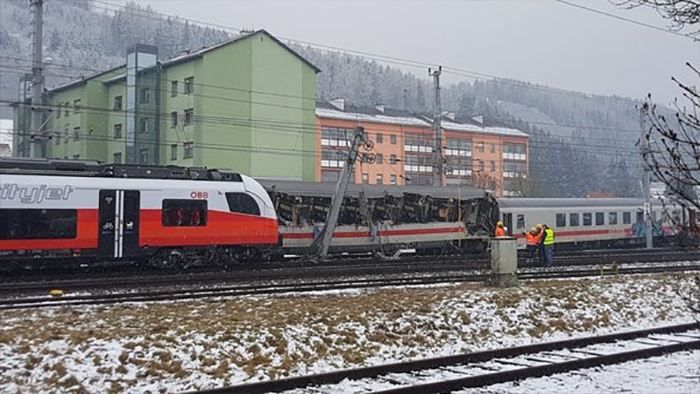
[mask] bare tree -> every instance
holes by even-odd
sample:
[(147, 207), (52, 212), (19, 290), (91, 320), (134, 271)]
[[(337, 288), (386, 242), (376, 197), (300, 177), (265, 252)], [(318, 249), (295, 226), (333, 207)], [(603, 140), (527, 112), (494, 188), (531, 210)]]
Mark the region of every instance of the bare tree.
[(501, 185), (498, 179), (495, 175), (490, 172), (484, 171), (474, 171), (471, 182), (473, 186), (495, 192), (499, 190)]
[(685, 27), (692, 27), (694, 30), (689, 34), (694, 35), (699, 35), (700, 31), (697, 26), (700, 21), (700, 1), (694, 0), (610, 0), (613, 4), (630, 9), (640, 7), (645, 7), (654, 8), (663, 18), (671, 21), (675, 30), (679, 30)]
[[(668, 117), (663, 110), (655, 105), (649, 94), (642, 106), (642, 117), (650, 123), (641, 142), (646, 142), (643, 157), (654, 176), (665, 184), (675, 203), (686, 208), (692, 208), (696, 211), (700, 209), (697, 191), (700, 186), (700, 92), (695, 85), (684, 83), (672, 78), (679, 88), (682, 98), (674, 100), (675, 115)], [(656, 9), (663, 18), (671, 21), (675, 30), (687, 28), (692, 30), (688, 35), (698, 40), (700, 33), (700, 0), (609, 0), (615, 4), (628, 8), (649, 7)], [(692, 312), (700, 319), (700, 276), (695, 276), (689, 289), (677, 290)], [(689, 63), (685, 64), (700, 78), (700, 71)], [(691, 219), (691, 232), (697, 233), (697, 228)]]

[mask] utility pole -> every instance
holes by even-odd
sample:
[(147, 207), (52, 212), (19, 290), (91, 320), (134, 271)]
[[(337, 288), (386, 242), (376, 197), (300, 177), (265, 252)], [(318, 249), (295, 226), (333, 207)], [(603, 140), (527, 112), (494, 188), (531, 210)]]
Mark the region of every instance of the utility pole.
[(31, 118), (29, 138), (31, 148), (31, 157), (39, 158), (46, 157), (46, 137), (41, 129), (43, 121), (42, 117), (44, 84), (43, 69), (43, 4), (44, 0), (30, 0), (30, 4), (33, 17), (33, 47), (32, 70), (32, 81)]
[(640, 109), (640, 125), (641, 129), (640, 146), (642, 159), (643, 173), (642, 184), (643, 182), (644, 206), (644, 220), (645, 226), (646, 248), (649, 249), (653, 248), (652, 212), (650, 186), (650, 170), (648, 164), (645, 159), (650, 152), (649, 140), (646, 138), (645, 113), (648, 108), (648, 104), (644, 103)]
[(335, 192), (331, 202), (331, 207), (328, 213), (323, 227), (319, 235), (314, 241), (311, 246), (312, 254), (314, 251), (322, 258), (327, 255), (335, 228), (336, 227), (339, 213), (344, 197), (348, 185), (354, 170), (354, 165), (358, 157), (360, 145), (366, 142), (366, 136), (363, 127), (356, 127), (349, 153), (341, 172), (340, 177), (336, 185)]
[(434, 108), (435, 112), (434, 119), (434, 149), (433, 172), (433, 187), (443, 187), (443, 163), (442, 146), (441, 111), (440, 90), (440, 85), (441, 65), (435, 70), (429, 69), (429, 75), (433, 77), (434, 83), (434, 91), (435, 99)]

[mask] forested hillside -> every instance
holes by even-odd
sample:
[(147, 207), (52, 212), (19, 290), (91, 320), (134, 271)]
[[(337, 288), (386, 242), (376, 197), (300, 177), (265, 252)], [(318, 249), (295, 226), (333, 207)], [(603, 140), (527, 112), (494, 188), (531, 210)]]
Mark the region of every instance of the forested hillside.
[[(443, 108), (464, 116), (483, 115), (486, 122), (520, 128), (531, 135), (531, 176), (525, 188), (532, 196), (581, 196), (590, 191), (611, 191), (623, 196), (637, 194), (638, 164), (634, 144), (638, 135), (638, 114), (632, 99), (579, 94), (513, 80), (476, 80), (443, 87)], [(126, 46), (137, 42), (158, 45), (160, 58), (171, 57), (186, 49), (194, 49), (227, 39), (231, 35), (223, 31), (199, 26), (180, 19), (164, 18), (131, 2), (122, 11), (106, 10), (102, 5), (85, 0), (46, 1), (44, 31), (48, 86), (82, 75), (123, 63)], [(381, 104), (418, 111), (429, 111), (432, 103), (432, 87), (426, 72), (424, 78), (365, 58), (295, 45), (296, 49), (323, 70), (318, 76), (317, 95), (319, 99), (342, 97), (356, 104), (367, 105)], [(0, 0), (0, 99), (16, 99), (18, 76), (31, 70), (31, 18), (27, 0)], [(12, 117), (9, 107), (0, 105), (0, 118)]]

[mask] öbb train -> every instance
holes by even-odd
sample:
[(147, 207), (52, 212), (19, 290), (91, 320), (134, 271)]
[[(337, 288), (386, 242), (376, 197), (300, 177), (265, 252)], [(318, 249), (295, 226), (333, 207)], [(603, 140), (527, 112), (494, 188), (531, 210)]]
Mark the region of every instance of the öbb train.
[[(127, 260), (163, 265), (213, 264), (305, 254), (320, 231), (329, 208), (335, 185), (286, 181), (257, 180), (232, 172), (197, 168), (114, 165), (68, 160), (0, 159), (0, 258), (5, 266), (35, 262), (79, 262)], [(640, 239), (637, 224), (643, 207), (641, 201), (632, 199), (495, 199), (482, 189), (452, 186), (438, 189), (425, 186), (357, 185), (349, 185), (331, 245), (331, 253), (373, 252), (389, 256), (408, 249), (421, 254), (457, 253), (485, 248), (496, 220), (502, 219), (515, 237), (537, 223), (546, 223), (557, 229), (557, 244), (607, 243)], [(659, 217), (659, 235), (671, 235), (669, 220), (662, 214), (660, 205), (655, 205), (652, 212)]]
[[(0, 162), (0, 257), (5, 264), (44, 261), (80, 262), (126, 260), (169, 265), (200, 263), (210, 264), (304, 254), (318, 233), (330, 205), (333, 185), (277, 181), (258, 181), (237, 173), (199, 168), (111, 165), (94, 162), (64, 160), (4, 159)], [(483, 190), (468, 187), (432, 192), (426, 188), (372, 187), (354, 184), (347, 192), (330, 252), (376, 252), (392, 254), (404, 248), (413, 248), (419, 253), (433, 253), (483, 243), (497, 215), (496, 201)]]

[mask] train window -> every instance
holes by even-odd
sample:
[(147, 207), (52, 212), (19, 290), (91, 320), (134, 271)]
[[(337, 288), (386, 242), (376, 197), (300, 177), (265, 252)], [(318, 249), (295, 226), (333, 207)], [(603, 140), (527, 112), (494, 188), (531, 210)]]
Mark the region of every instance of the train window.
[(609, 212), (609, 214), (608, 219), (609, 217), (608, 223), (611, 225), (616, 225), (617, 223), (617, 212)]
[(592, 213), (588, 212), (590, 213), (583, 213), (583, 226), (591, 226), (592, 224)]
[(77, 211), (70, 209), (0, 209), (0, 239), (52, 239), (75, 238), (77, 233)]
[(579, 226), (579, 213), (570, 213), (569, 216), (569, 224), (572, 228), (573, 227)]
[(516, 225), (517, 229), (521, 229), (525, 228), (525, 223), (524, 214), (518, 214), (516, 218)]
[(226, 193), (226, 198), (231, 212), (235, 212), (260, 216), (260, 211), (259, 207), (257, 203), (252, 197), (247, 194), (243, 193), (236, 193), (232, 192), (230, 193)]
[(638, 211), (636, 215), (636, 222), (639, 223), (644, 223), (645, 219), (644, 218), (644, 212), (642, 211)]
[(566, 225), (566, 214), (562, 213), (557, 213), (556, 216), (556, 226), (559, 227), (565, 227)]
[(623, 224), (631, 224), (631, 212), (623, 212)]
[(604, 225), (604, 218), (605, 216), (603, 212), (596, 212), (595, 217), (595, 224), (598, 225)]
[(185, 226), (190, 227), (207, 226), (207, 201), (203, 200), (165, 199), (162, 205), (162, 225), (166, 227), (176, 227)]

